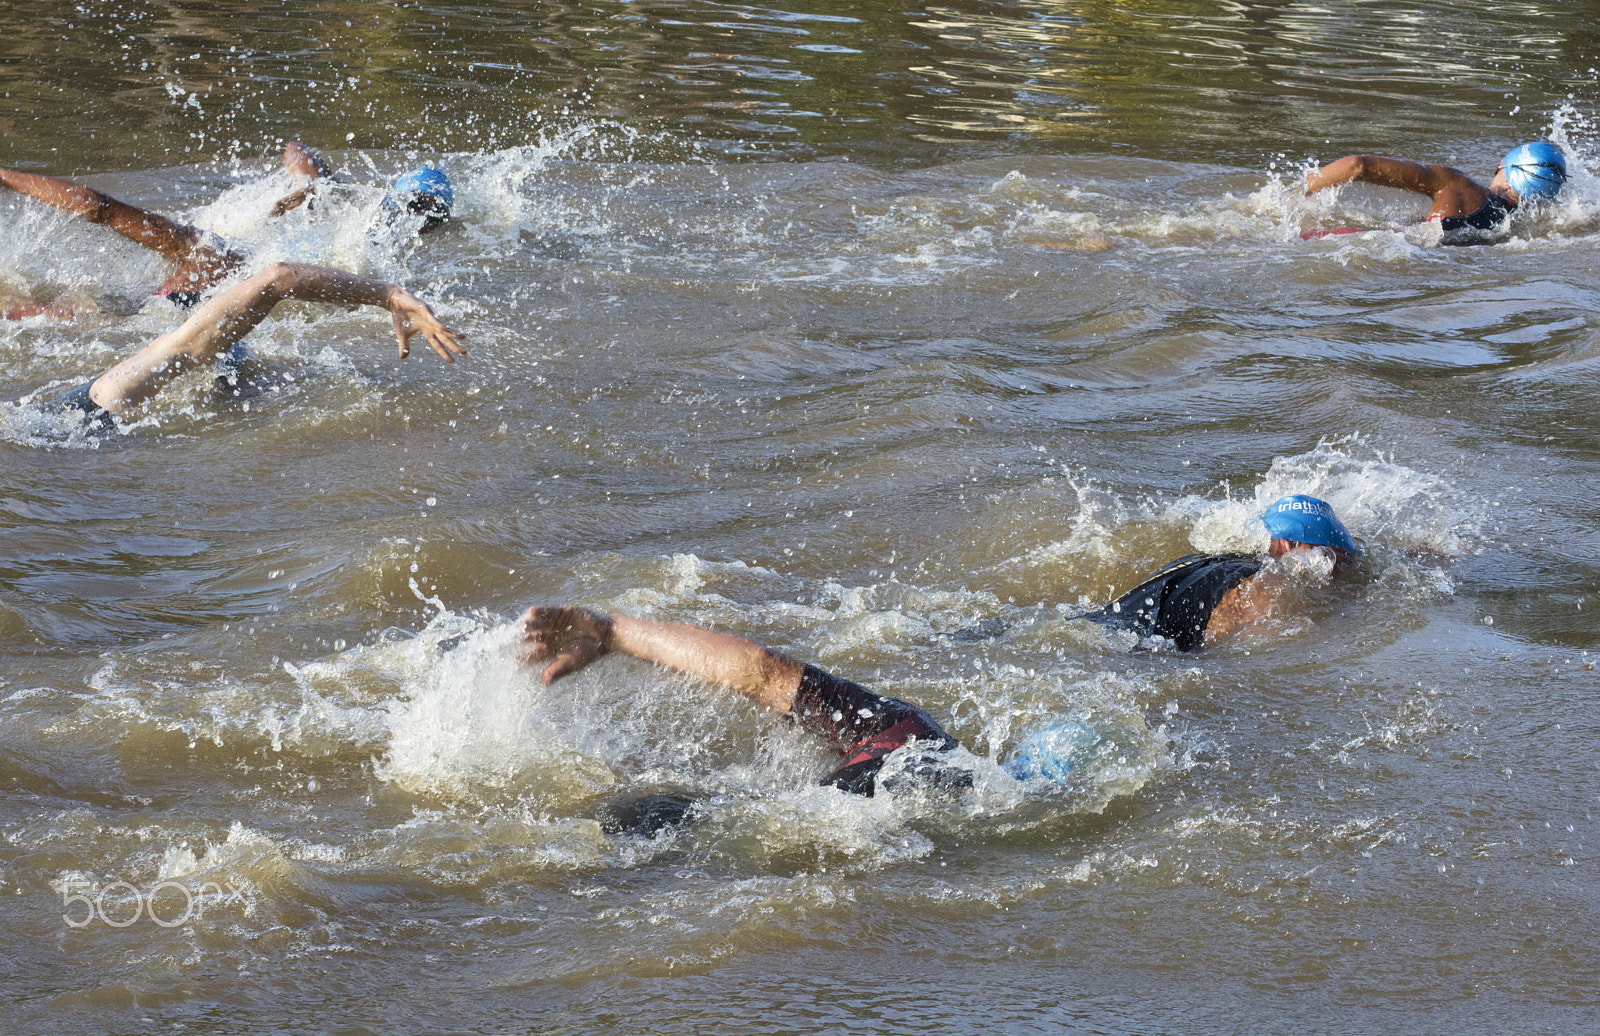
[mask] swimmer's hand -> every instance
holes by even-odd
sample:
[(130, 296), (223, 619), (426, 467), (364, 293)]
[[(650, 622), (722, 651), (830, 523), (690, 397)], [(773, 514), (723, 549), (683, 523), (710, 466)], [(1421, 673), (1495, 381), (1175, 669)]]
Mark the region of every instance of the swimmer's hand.
[(312, 197), (316, 184), (312, 183), (300, 188), (277, 201), (269, 211), (268, 218), (274, 218), (280, 217), (306, 203)]
[(460, 335), (445, 326), (435, 315), (428, 305), (398, 285), (391, 285), (385, 305), (391, 311), (399, 346), (399, 357), (403, 359), (409, 356), (411, 338), (420, 332), (440, 357), (447, 362), (454, 362), (454, 355), (466, 355), (466, 349), (459, 344)]
[(532, 664), (550, 660), (540, 676), (545, 686), (584, 668), (611, 650), (613, 623), (610, 618), (583, 608), (568, 606), (551, 607), (533, 606), (522, 617), (522, 638), (514, 651), (523, 661)]

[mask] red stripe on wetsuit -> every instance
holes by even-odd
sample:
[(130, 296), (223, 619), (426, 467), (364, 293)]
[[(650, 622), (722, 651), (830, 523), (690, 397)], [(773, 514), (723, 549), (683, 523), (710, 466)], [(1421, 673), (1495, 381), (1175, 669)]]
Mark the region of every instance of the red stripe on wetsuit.
[(868, 795), (872, 793), (873, 779), (884, 757), (913, 740), (926, 741), (930, 749), (947, 750), (959, 743), (921, 708), (898, 699), (881, 696), (808, 663), (802, 675), (793, 710), (802, 727), (827, 739), (846, 759), (845, 764), (822, 782)]

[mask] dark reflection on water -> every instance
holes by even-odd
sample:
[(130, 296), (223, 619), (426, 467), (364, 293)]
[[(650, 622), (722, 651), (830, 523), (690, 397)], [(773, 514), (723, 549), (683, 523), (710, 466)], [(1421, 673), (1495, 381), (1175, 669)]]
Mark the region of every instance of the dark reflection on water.
[(942, 4), (911, 10), (896, 4), (797, 3), (781, 7), (702, 3), (378, 4), (334, 2), (219, 6), (194, 2), (75, 4), (54, 0), (0, 13), (0, 116), (12, 163), (68, 171), (130, 167), (161, 155), (173, 162), (270, 150), (273, 141), (303, 136), (324, 146), (477, 150), (523, 141), (543, 122), (574, 111), (704, 136), (729, 152), (829, 154), (921, 163), (992, 150), (1103, 152), (1254, 164), (1274, 154), (1424, 147), (1448, 155), (1465, 122), (1483, 135), (1529, 137), (1549, 114), (1549, 100), (1593, 87), (1594, 36), (1565, 4), (1097, 2)]

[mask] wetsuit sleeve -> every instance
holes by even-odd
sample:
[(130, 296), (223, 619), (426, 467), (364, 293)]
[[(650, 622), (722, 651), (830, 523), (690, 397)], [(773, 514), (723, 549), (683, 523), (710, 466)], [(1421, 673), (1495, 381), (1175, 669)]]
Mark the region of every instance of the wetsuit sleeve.
[(828, 740), (845, 758), (845, 763), (821, 783), (871, 797), (875, 788), (875, 777), (887, 755), (913, 740), (926, 741), (933, 750), (947, 750), (959, 744), (921, 708), (898, 699), (881, 696), (808, 663), (804, 668), (792, 711), (803, 728)]
[(1513, 210), (1497, 195), (1490, 195), (1488, 201), (1476, 212), (1464, 217), (1443, 217), (1438, 221), (1443, 235), (1440, 244), (1445, 245), (1469, 245), (1494, 243), (1502, 239), (1508, 231), (1508, 222)]
[(81, 411), (85, 416), (85, 421), (92, 427), (97, 428), (110, 427), (114, 422), (112, 415), (104, 408), (93, 402), (89, 393), (94, 382), (91, 380), (53, 400), (50, 406), (59, 411)]
[(1180, 651), (1193, 651), (1203, 646), (1205, 629), (1212, 611), (1228, 591), (1259, 571), (1262, 565), (1258, 558), (1246, 555), (1189, 555), (1170, 563), (1149, 579), (1110, 604), (1082, 617), (1105, 626), (1130, 629), (1143, 636), (1154, 634), (1169, 638)]

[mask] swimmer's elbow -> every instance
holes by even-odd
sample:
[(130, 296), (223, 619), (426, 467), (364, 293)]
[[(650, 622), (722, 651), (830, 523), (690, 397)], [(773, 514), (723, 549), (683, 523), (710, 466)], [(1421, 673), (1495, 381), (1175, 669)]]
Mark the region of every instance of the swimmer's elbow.
[(298, 264), (294, 264), (282, 261), (275, 261), (262, 271), (274, 281), (287, 282), (297, 278), (302, 267)]
[(1374, 175), (1377, 164), (1382, 160), (1376, 156), (1365, 154), (1357, 154), (1344, 157), (1338, 161), (1338, 183), (1369, 182)]
[(100, 192), (89, 188), (85, 188), (87, 195), (86, 204), (78, 210), (77, 214), (86, 221), (93, 224), (105, 224), (111, 221), (112, 215), (112, 198)]
[(242, 289), (254, 297), (270, 299), (274, 303), (293, 296), (301, 279), (295, 265), (282, 262), (274, 262), (238, 285), (238, 289)]
[(1312, 193), (1340, 186), (1353, 181), (1362, 179), (1367, 174), (1369, 155), (1347, 155), (1309, 173), (1306, 178), (1306, 191)]
[(306, 273), (309, 268), (303, 264), (299, 264), (277, 261), (268, 266), (261, 275), (282, 295), (292, 296), (307, 280)]

